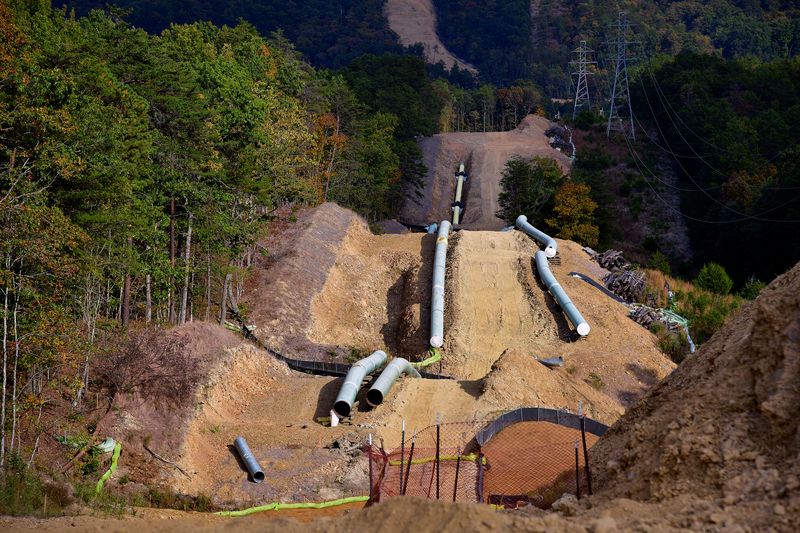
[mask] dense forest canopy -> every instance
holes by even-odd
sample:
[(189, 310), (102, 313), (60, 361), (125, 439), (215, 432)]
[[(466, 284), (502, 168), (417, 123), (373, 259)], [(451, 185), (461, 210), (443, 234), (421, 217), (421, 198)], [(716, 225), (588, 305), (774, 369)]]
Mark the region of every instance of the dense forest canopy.
[[(797, 132), (800, 128), (800, 58), (760, 64), (685, 52), (656, 66), (649, 66), (638, 74), (640, 79), (633, 87), (635, 112), (658, 136), (658, 150), (667, 154), (681, 175), (681, 210), (685, 216), (695, 250), (695, 263), (699, 265), (712, 260), (724, 264), (739, 285), (752, 275), (767, 281), (791, 267), (800, 257), (800, 171)], [(647, 180), (656, 181), (642, 161), (642, 170)], [(749, 247), (756, 249), (757, 253), (743, 253)]]

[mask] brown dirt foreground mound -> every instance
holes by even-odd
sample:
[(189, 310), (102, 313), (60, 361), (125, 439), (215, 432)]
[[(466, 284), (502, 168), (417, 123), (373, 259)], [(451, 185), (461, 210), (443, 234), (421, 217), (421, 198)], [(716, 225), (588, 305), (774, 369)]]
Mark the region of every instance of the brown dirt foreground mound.
[(598, 483), (605, 495), (643, 500), (661, 500), (683, 494), (720, 500), (723, 505), (756, 510), (748, 519), (756, 527), (768, 526), (797, 531), (800, 527), (800, 434), (796, 412), (800, 402), (800, 263), (771, 283), (758, 298), (727, 323), (696, 356), (688, 360), (626, 413), (594, 449)]

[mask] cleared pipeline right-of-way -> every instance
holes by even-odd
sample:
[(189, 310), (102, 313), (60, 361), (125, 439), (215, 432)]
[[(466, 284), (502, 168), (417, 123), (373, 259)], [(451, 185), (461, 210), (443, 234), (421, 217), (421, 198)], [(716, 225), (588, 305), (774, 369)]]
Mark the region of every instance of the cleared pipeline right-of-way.
[(456, 175), (457, 181), (455, 199), (452, 205), (453, 215), (453, 225), (459, 225), (461, 215), (463, 211), (462, 196), (463, 184), (467, 177), (465, 171), (465, 167), (462, 161), (459, 166), (459, 169)]
[(433, 272), (432, 292), (431, 315), (431, 329), (430, 346), (437, 348), (441, 347), (443, 343), (444, 303), (445, 281), (445, 273), (448, 238), (451, 226), (450, 221), (444, 220), (439, 225), (434, 259)]

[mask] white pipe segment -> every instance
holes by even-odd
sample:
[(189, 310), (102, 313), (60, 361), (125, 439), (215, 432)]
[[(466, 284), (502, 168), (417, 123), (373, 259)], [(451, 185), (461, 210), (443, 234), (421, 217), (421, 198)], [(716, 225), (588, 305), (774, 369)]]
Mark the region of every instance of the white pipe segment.
[(344, 417), (349, 416), (354, 401), (364, 378), (376, 370), (385, 363), (387, 356), (385, 352), (378, 350), (369, 356), (356, 362), (349, 370), (334, 404), (334, 410), (339, 416)]
[(547, 289), (553, 296), (564, 312), (570, 321), (576, 328), (579, 335), (586, 336), (590, 331), (590, 327), (566, 293), (557, 281), (550, 270), (548, 261), (545, 252), (537, 251), (535, 255), (536, 266), (540, 276)]
[(444, 296), (445, 282), (445, 272), (448, 238), (451, 225), (449, 221), (443, 220), (440, 225), (437, 237), (433, 269), (432, 297), (431, 312), (431, 330), (430, 345), (436, 348), (442, 347), (443, 341)]
[(527, 217), (524, 215), (519, 215), (516, 220), (516, 226), (521, 230), (536, 240), (545, 245), (544, 253), (549, 257), (554, 257), (556, 254), (558, 245), (554, 238), (537, 229), (527, 222)]
[(404, 358), (395, 358), (384, 369), (368, 391), (366, 398), (369, 405), (375, 407), (381, 404), (385, 396), (399, 377), (403, 374), (410, 375), (417, 378), (421, 377), (420, 373)]
[(455, 198), (453, 205), (453, 225), (459, 224), (461, 213), (462, 212), (461, 203), (463, 183), (466, 178), (464, 163), (462, 162), (459, 166), (459, 170), (456, 175), (457, 177), (457, 182)]

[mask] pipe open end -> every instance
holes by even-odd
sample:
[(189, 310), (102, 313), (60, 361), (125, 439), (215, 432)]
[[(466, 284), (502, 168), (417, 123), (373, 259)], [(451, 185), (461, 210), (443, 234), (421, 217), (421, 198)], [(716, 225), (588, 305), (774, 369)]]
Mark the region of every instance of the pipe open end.
[(551, 246), (547, 246), (544, 251), (546, 256), (549, 258), (555, 257), (556, 253), (556, 249)]
[(516, 224), (528, 222), (527, 221), (527, 217), (524, 215), (519, 215), (516, 220)]
[(264, 481), (265, 477), (264, 473), (260, 471), (257, 471), (252, 474), (253, 481), (256, 483), (260, 483)]
[(384, 398), (383, 394), (380, 390), (376, 389), (370, 389), (367, 393), (366, 398), (369, 405), (373, 407), (376, 407), (381, 404)]
[(334, 404), (334, 409), (337, 415), (341, 417), (346, 417), (350, 415), (351, 409), (351, 405), (341, 399)]
[(577, 332), (582, 336), (587, 336), (590, 331), (590, 327), (588, 323), (584, 322), (581, 322), (577, 327)]
[(443, 338), (439, 336), (434, 336), (430, 338), (430, 345), (435, 348), (440, 348), (443, 344)]

